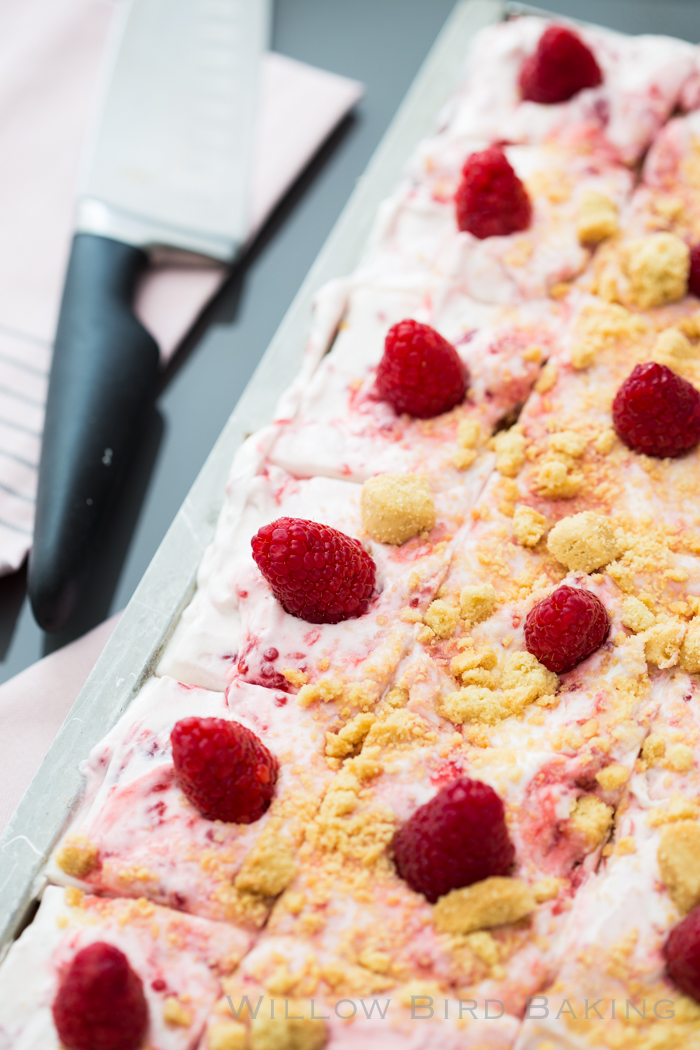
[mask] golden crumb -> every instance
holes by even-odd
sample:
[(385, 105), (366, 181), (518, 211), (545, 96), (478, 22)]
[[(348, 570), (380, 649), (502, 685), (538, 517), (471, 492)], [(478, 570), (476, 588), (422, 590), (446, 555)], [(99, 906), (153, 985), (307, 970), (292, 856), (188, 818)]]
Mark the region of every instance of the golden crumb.
[(583, 836), (586, 841), (589, 851), (595, 850), (602, 844), (608, 833), (613, 819), (613, 807), (604, 803), (592, 793), (580, 797), (575, 802), (570, 815), (570, 823), (575, 832)]
[(303, 686), (307, 683), (309, 678), (308, 674), (297, 669), (291, 668), (283, 668), (281, 671), (282, 676), (292, 685), (299, 688)]
[(666, 749), (664, 765), (672, 771), (681, 773), (689, 771), (693, 766), (694, 762), (693, 749), (687, 745), (680, 743), (669, 744)]
[(680, 792), (674, 792), (671, 796), (667, 807), (656, 807), (650, 810), (647, 819), (648, 826), (655, 827), (687, 820), (696, 820), (700, 814), (700, 807), (697, 802), (684, 797)]
[(535, 473), (533, 480), (533, 489), (542, 496), (549, 499), (570, 499), (577, 495), (584, 483), (584, 475), (572, 467), (569, 461), (562, 458), (553, 457), (546, 460), (541, 464)]
[(619, 839), (615, 848), (616, 853), (621, 856), (630, 855), (634, 854), (636, 851), (636, 844), (635, 839), (631, 836), (624, 836)]
[(288, 1018), (264, 1016), (262, 1009), (251, 1023), (250, 1036), (250, 1050), (323, 1050), (328, 1040), (327, 1027), (323, 1019), (310, 1017), (314, 1009), (309, 1009), (309, 1004), (292, 1000), (285, 1000), (288, 1010)]
[(497, 663), (494, 649), (486, 648), (474, 652), (466, 651), (453, 659), (450, 665), (451, 673), (460, 675), (466, 687), (441, 699), (439, 706), (440, 713), (453, 723), (477, 722), (492, 725), (511, 716), (520, 714), (527, 705), (554, 695), (558, 686), (558, 676), (549, 671), (529, 652), (516, 651), (507, 655), (499, 672), (492, 670)]
[(535, 910), (536, 902), (528, 885), (518, 879), (503, 877), (492, 877), (463, 888), (454, 890), (439, 899), (433, 910), (435, 926), (441, 933), (464, 934), (516, 922), (524, 918)]
[(363, 485), (361, 497), (362, 520), (366, 531), (376, 542), (400, 545), (422, 532), (432, 529), (436, 521), (435, 509), (427, 478), (416, 474), (396, 475), (382, 474), (368, 479)]
[(344, 687), (341, 681), (333, 679), (322, 679), (317, 682), (302, 686), (297, 696), (297, 700), (300, 706), (307, 707), (318, 701), (326, 703), (342, 699), (344, 692)]
[(626, 783), (630, 776), (630, 770), (622, 764), (616, 763), (612, 763), (602, 769), (597, 773), (595, 778), (604, 790), (609, 791), (616, 790)]
[(551, 451), (575, 458), (580, 458), (585, 451), (588, 442), (586, 438), (574, 431), (564, 430), (552, 434), (549, 439), (548, 446)]
[(642, 759), (650, 766), (657, 764), (665, 755), (666, 747), (666, 743), (664, 739), (660, 734), (654, 733), (650, 733), (646, 738), (643, 744), (641, 754)]
[(555, 362), (549, 361), (542, 368), (534, 386), (536, 392), (542, 394), (546, 393), (554, 387), (557, 381), (558, 375), (558, 370)]
[(207, 1034), (207, 1050), (246, 1050), (247, 1042), (247, 1030), (244, 1024), (238, 1021), (230, 1020), (222, 1020), (210, 1025)]
[(343, 758), (351, 754), (364, 740), (377, 718), (369, 712), (360, 712), (336, 733), (326, 732), (326, 745), (325, 752), (328, 757)]
[(652, 353), (652, 360), (677, 371), (684, 372), (683, 363), (696, 359), (700, 356), (700, 346), (691, 343), (687, 336), (678, 328), (670, 328), (661, 332), (655, 341)]
[(562, 519), (550, 531), (547, 543), (548, 550), (556, 559), (568, 569), (589, 573), (608, 564), (621, 553), (621, 546), (614, 526), (609, 518), (591, 511), (585, 511)]
[(653, 614), (644, 603), (634, 596), (628, 596), (623, 600), (621, 620), (623, 625), (631, 630), (636, 634), (647, 630), (655, 624), (655, 618)]
[(525, 454), (526, 440), (516, 425), (509, 430), (499, 432), (494, 439), (494, 446), (496, 453), (496, 470), (501, 474), (507, 477), (515, 477), (525, 463)]
[(624, 253), (624, 268), (629, 281), (632, 301), (641, 308), (648, 309), (676, 301), (686, 295), (690, 261), (689, 246), (679, 237), (671, 233), (652, 233), (629, 242)]
[(84, 892), (76, 887), (69, 886), (65, 888), (64, 895), (64, 899), (67, 906), (76, 908), (82, 906), (84, 901)]
[(460, 611), (462, 617), (472, 623), (479, 623), (484, 621), (492, 615), (495, 607), (495, 591), (492, 585), (487, 583), (480, 585), (465, 585), (460, 594)]
[(458, 448), (454, 453), (452, 459), (455, 468), (459, 470), (465, 470), (469, 469), (477, 458), (477, 453), (475, 449), (463, 448)]
[(700, 824), (688, 821), (682, 821), (664, 828), (662, 833), (657, 855), (661, 877), (672, 899), (681, 912), (686, 913), (693, 909), (700, 901)]
[(687, 625), (678, 619), (669, 618), (660, 621), (643, 633), (645, 653), (647, 662), (660, 668), (665, 669), (676, 665), (679, 661), (680, 651)]
[(430, 604), (425, 614), (424, 620), (438, 638), (447, 638), (452, 636), (459, 621), (459, 609), (438, 598)]
[(192, 1015), (175, 996), (170, 996), (165, 999), (163, 1007), (163, 1018), (166, 1023), (173, 1026), (188, 1027), (192, 1024)]
[(66, 874), (75, 878), (84, 878), (98, 866), (99, 860), (99, 852), (98, 847), (90, 842), (85, 835), (69, 835), (65, 840), (63, 845), (56, 854), (55, 859), (57, 865)]
[(679, 655), (679, 664), (682, 669), (689, 673), (696, 673), (700, 672), (700, 617), (696, 616), (690, 623), (687, 628), (681, 647)]
[(562, 886), (564, 884), (562, 879), (555, 877), (546, 877), (536, 882), (532, 887), (532, 893), (534, 898), (537, 903), (542, 903), (553, 899), (557, 897)]
[(515, 538), (520, 545), (526, 547), (535, 547), (546, 531), (546, 519), (542, 514), (523, 504), (516, 504), (513, 519), (513, 530)]
[(291, 882), (296, 872), (296, 862), (291, 845), (280, 836), (278, 831), (270, 829), (268, 833), (262, 835), (247, 856), (234, 882), (235, 888), (241, 892), (248, 892), (265, 897), (278, 896)]
[(570, 357), (572, 366), (578, 370), (589, 367), (600, 353), (610, 347), (620, 345), (631, 346), (648, 330), (649, 322), (639, 315), (635, 315), (617, 303), (596, 304), (585, 308), (582, 312), (577, 326), (578, 338), (571, 348)]
[(593, 442), (594, 449), (601, 455), (607, 455), (611, 452), (616, 440), (616, 434), (614, 429), (610, 428), (602, 431)]
[(460, 421), (458, 425), (457, 438), (458, 446), (463, 449), (473, 449), (479, 444), (481, 437), (481, 431), (479, 423), (475, 420), (467, 419)]
[(616, 235), (619, 229), (617, 207), (611, 199), (603, 194), (593, 191), (587, 191), (583, 196), (580, 203), (577, 221), (577, 236), (581, 244), (595, 245), (608, 238)]
[(542, 357), (542, 348), (536, 345), (532, 345), (525, 349), (522, 354), (522, 359), (529, 363), (538, 363)]

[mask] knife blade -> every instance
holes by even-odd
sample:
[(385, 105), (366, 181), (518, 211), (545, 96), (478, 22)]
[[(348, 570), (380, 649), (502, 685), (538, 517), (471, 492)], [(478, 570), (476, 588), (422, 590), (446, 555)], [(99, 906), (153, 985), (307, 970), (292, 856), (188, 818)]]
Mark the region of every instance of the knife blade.
[(76, 223), (59, 313), (49, 385), (39, 474), (34, 539), (29, 563), (28, 590), (35, 618), (44, 630), (57, 631), (67, 623), (79, 599), (87, 557), (131, 459), (143, 413), (153, 398), (159, 369), (159, 348), (132, 311), (137, 282), (152, 251), (185, 251), (231, 263), (245, 240), (259, 64), (270, 34), (271, 0), (131, 0), (125, 2), (110, 46), (102, 96), (79, 190)]

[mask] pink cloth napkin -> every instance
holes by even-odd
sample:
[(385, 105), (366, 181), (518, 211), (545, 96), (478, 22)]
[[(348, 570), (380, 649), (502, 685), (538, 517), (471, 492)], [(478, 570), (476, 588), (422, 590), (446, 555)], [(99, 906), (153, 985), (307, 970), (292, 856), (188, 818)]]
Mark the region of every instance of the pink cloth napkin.
[(76, 641), (39, 661), (0, 687), (0, 835), (4, 829), (85, 682), (96, 661), (119, 619), (119, 613)]
[[(75, 187), (85, 132), (95, 105), (95, 89), (104, 43), (116, 5), (115, 0), (0, 0), (0, 323), (0, 575), (19, 568), (31, 545), (37, 470), (51, 350), (73, 225)], [(262, 61), (256, 151), (253, 168), (250, 231), (252, 237), (325, 139), (362, 94), (361, 84), (269, 52)], [(221, 265), (154, 266), (147, 272), (137, 293), (136, 312), (157, 340), (166, 361), (211, 296), (219, 288), (227, 273)]]

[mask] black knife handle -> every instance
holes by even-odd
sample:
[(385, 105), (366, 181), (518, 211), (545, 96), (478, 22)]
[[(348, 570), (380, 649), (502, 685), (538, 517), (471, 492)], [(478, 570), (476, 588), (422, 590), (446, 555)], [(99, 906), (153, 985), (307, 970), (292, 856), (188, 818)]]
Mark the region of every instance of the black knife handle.
[(29, 562), (28, 589), (35, 618), (43, 629), (54, 632), (64, 626), (76, 604), (85, 562), (111, 498), (127, 465), (142, 414), (154, 395), (159, 363), (158, 345), (133, 314), (133, 299), (137, 279), (148, 261), (144, 251), (116, 240), (80, 232), (73, 240), (60, 311), (49, 383), (39, 475), (34, 538)]

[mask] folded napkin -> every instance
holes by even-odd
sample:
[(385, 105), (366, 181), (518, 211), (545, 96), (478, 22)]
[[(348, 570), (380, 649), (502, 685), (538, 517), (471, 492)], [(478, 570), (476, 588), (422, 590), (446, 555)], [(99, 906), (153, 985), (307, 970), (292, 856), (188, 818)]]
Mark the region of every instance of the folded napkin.
[[(75, 188), (85, 132), (94, 109), (97, 77), (105, 41), (118, 2), (111, 0), (0, 0), (0, 223), (0, 575), (20, 567), (31, 545), (38, 462), (52, 343), (72, 233)], [(249, 232), (251, 239), (324, 140), (362, 94), (361, 84), (269, 52), (262, 60)], [(136, 312), (158, 343), (166, 361), (227, 274), (224, 266), (212, 265), (154, 266), (147, 271), (137, 292)]]
[(118, 613), (81, 638), (39, 661), (0, 686), (0, 830), (1, 834), (49, 748), (119, 619)]

